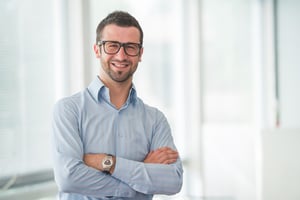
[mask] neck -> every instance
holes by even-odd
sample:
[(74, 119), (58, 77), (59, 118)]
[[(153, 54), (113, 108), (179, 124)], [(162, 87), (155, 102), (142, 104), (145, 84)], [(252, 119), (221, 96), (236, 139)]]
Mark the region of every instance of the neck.
[(120, 109), (125, 103), (128, 97), (132, 84), (132, 80), (130, 80), (122, 82), (118, 82), (111, 80), (108, 81), (99, 76), (100, 79), (109, 90), (110, 98), (111, 103), (118, 109)]

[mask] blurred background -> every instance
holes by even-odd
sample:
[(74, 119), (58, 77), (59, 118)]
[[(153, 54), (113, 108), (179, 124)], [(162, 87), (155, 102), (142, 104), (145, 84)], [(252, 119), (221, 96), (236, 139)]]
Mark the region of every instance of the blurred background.
[(138, 19), (144, 31), (144, 54), (134, 79), (138, 94), (146, 103), (157, 107), (165, 113), (171, 125), (175, 141), (184, 163), (184, 184), (181, 193), (170, 197), (156, 195), (155, 199), (212, 200), (300, 200), (300, 120), (298, 116), (300, 112), (300, 63), (299, 59), (300, 45), (300, 1), (294, 0), (112, 0), (0, 0), (0, 178), (0, 199), (19, 200), (54, 200), (57, 189), (53, 180), (49, 141), (53, 104), (59, 99), (79, 91), (86, 87), (97, 75), (99, 66), (93, 52), (96, 25), (109, 13), (115, 10), (126, 10)]

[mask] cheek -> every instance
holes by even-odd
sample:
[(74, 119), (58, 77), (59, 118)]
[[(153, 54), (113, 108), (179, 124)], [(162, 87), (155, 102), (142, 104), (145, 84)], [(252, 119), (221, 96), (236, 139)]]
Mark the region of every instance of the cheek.
[(101, 54), (101, 52), (99, 56), (101, 63), (106, 63), (110, 61), (111, 58), (112, 57), (106, 54)]
[(135, 62), (134, 64), (133, 62), (133, 68), (132, 66), (133, 72), (134, 70), (135, 72), (138, 67), (139, 62)]
[(101, 55), (99, 59), (100, 61), (100, 66), (103, 68), (107, 68), (106, 65), (107, 67), (107, 63), (105, 59), (104, 59)]

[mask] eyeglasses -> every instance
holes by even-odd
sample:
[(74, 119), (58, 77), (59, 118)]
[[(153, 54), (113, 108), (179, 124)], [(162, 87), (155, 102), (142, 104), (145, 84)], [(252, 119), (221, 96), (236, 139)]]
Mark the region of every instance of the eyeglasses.
[(113, 55), (119, 52), (120, 48), (123, 47), (125, 52), (128, 56), (135, 56), (139, 55), (140, 51), (140, 50), (142, 47), (142, 45), (138, 43), (130, 43), (132, 42), (126, 43), (121, 43), (117, 41), (98, 41), (98, 43), (97, 43), (99, 46), (103, 45), (105, 53), (111, 55)]

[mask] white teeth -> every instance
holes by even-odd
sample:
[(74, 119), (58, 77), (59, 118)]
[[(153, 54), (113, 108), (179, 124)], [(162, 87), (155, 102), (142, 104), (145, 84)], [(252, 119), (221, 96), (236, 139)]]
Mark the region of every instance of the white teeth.
[(112, 63), (112, 65), (116, 66), (114, 67), (123, 68), (128, 66), (128, 64), (126, 63)]

